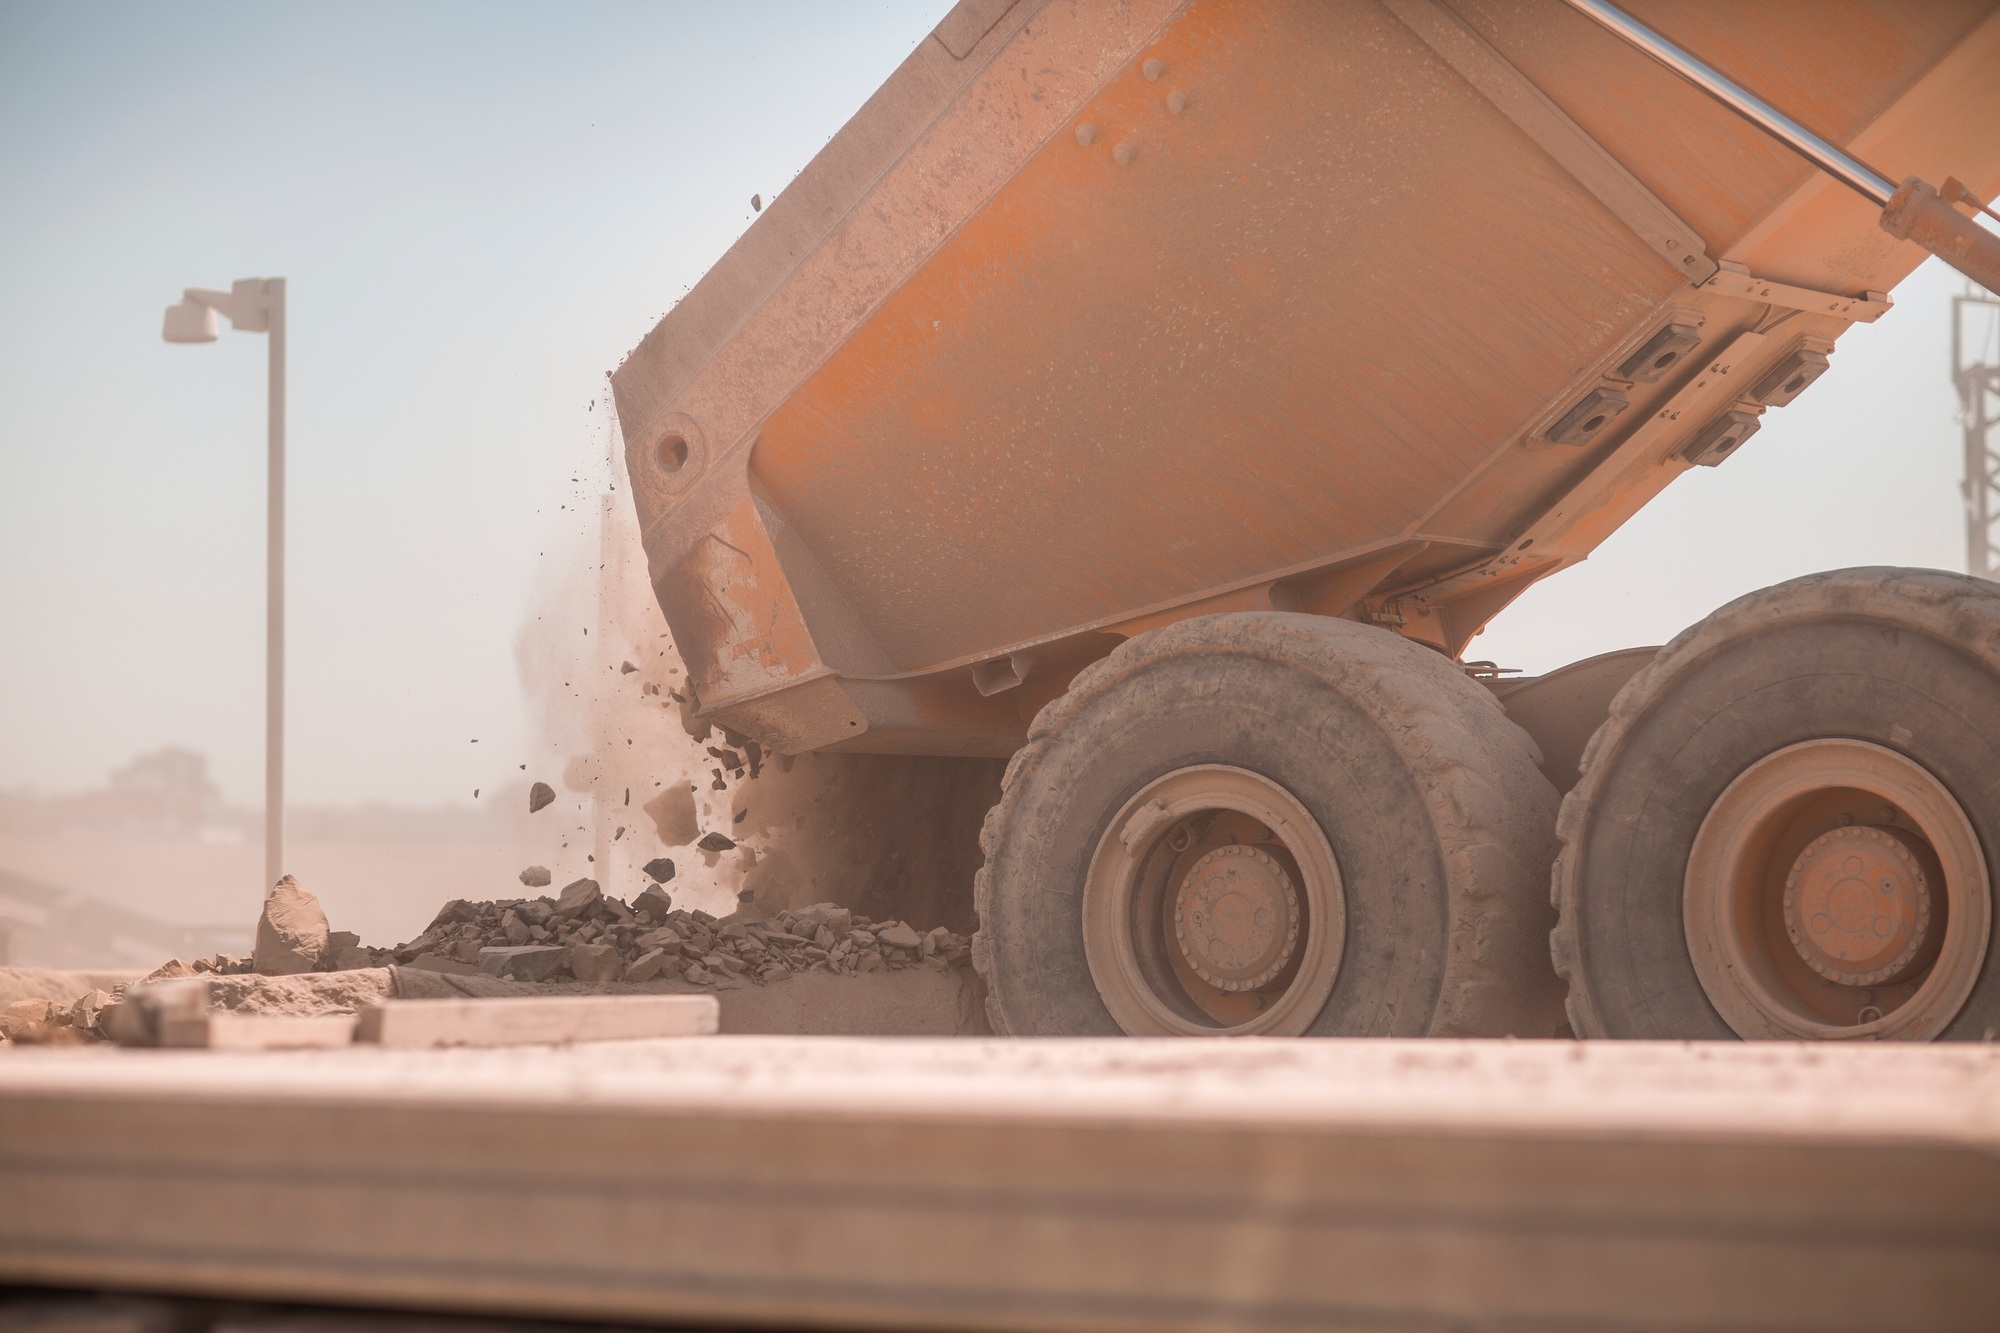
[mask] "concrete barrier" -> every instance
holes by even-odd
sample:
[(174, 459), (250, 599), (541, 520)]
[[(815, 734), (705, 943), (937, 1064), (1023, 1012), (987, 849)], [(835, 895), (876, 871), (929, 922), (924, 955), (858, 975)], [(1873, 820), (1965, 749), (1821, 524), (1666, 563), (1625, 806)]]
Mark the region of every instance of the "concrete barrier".
[(0, 1281), (520, 1316), (805, 1326), (1043, 1329), (1991, 1329), (2000, 1290), (2000, 1048), (1944, 1047), (1282, 1041), (1199, 1043), (723, 1037), (512, 1050), (228, 1052), (18, 1050), (0, 1060)]

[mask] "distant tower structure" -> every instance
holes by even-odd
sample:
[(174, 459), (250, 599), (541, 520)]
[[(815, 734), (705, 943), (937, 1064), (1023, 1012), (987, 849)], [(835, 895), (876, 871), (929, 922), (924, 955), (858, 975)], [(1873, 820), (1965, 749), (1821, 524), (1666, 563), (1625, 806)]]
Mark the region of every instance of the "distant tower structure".
[(1965, 465), (1964, 491), (1967, 522), (1967, 570), (1976, 576), (2000, 582), (2000, 298), (1973, 290), (1953, 299), (1953, 377), (1961, 399)]

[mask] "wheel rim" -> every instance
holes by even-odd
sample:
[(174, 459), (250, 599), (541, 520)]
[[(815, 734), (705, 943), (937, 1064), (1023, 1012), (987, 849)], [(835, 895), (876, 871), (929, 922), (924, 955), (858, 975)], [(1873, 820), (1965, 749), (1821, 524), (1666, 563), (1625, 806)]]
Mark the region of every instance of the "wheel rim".
[(1302, 1035), (1324, 1006), (1336, 979), (1344, 940), (1345, 906), (1337, 862), (1318, 824), (1290, 792), (1264, 776), (1229, 766), (1203, 764), (1156, 778), (1128, 801), (1106, 827), (1087, 872), (1083, 904), (1085, 953), (1096, 988), (1118, 1024), (1132, 1035)]
[(1684, 918), (1689, 951), (1703, 988), (1725, 1022), (1743, 1038), (1930, 1040), (1950, 1022), (1968, 997), (1985, 962), (1992, 910), (1989, 873), (1973, 828), (1953, 796), (1933, 774), (1902, 754), (1867, 742), (1832, 739), (1800, 743), (1775, 752), (1743, 771), (1716, 800), (1698, 831), (1685, 873)]

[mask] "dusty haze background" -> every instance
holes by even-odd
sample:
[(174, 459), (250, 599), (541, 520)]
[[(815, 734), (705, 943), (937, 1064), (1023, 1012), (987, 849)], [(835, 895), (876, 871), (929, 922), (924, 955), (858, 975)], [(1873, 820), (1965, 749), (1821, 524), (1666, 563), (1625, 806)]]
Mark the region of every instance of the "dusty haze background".
[[(352, 4), (325, 6), (0, 3), (0, 734), (0, 873), (97, 897), (169, 923), (249, 923), (259, 894), (253, 815), (261, 790), (264, 338), (228, 332), (206, 348), (163, 345), (160, 312), (185, 287), (269, 274), (290, 279), (290, 780), (297, 868), (335, 907), (336, 923), (384, 942), (412, 934), (445, 895), (503, 893), (525, 860), (575, 862), (604, 850), (587, 795), (565, 792), (570, 848), (517, 814), (529, 778), (559, 779), (604, 708), (631, 710), (658, 753), (686, 746), (580, 632), (598, 621), (599, 497), (612, 482), (604, 374), (751, 221), (750, 195), (774, 196), (949, 7), (911, 1), (861, 4)], [(1956, 400), (1948, 380), (1946, 304), (1958, 281), (1933, 263), (1903, 286), (1894, 314), (1848, 335), (1829, 375), (1724, 468), (1693, 472), (1580, 568), (1534, 589), (1469, 650), (1534, 672), (1608, 648), (1661, 641), (1734, 595), (1812, 569), (1878, 561), (1957, 568), (1962, 557)], [(122, 820), (80, 800), (137, 757), (174, 745), (207, 759), (215, 793), (192, 821)], [(656, 638), (642, 584), (620, 590), (620, 656)], [(666, 782), (657, 757), (633, 780)]]

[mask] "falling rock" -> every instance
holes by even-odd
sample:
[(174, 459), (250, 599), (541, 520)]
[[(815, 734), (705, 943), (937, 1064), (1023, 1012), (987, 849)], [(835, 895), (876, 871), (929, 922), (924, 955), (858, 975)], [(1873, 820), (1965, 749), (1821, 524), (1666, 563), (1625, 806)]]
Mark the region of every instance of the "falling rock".
[(480, 954), (480, 969), (499, 977), (535, 982), (548, 980), (568, 962), (569, 949), (558, 945), (484, 947)]
[(729, 837), (719, 832), (710, 832), (702, 837), (696, 845), (701, 851), (718, 853), (733, 849), (736, 845), (735, 841)]
[(330, 936), (326, 917), (316, 897), (289, 875), (280, 879), (267, 896), (257, 928), (252, 970), (261, 975), (293, 975), (316, 971)]
[(539, 865), (529, 867), (520, 872), (519, 879), (524, 886), (535, 888), (546, 887), (552, 883), (552, 875), (548, 868)]
[(624, 970), (622, 980), (627, 983), (640, 983), (652, 980), (660, 974), (665, 964), (666, 950), (657, 948), (642, 955)]
[(588, 912), (604, 899), (601, 889), (595, 880), (585, 878), (574, 881), (563, 889), (557, 901), (554, 912), (554, 916), (574, 918)]
[(922, 939), (914, 929), (903, 923), (897, 922), (877, 929), (874, 933), (880, 943), (902, 948), (915, 949), (919, 947)]
[(672, 908), (672, 898), (658, 883), (650, 885), (639, 893), (633, 903), (634, 912), (649, 916), (656, 920), (664, 920)]
[(628, 660), (622, 662), (619, 669), (621, 674), (631, 674), (635, 673), (640, 669)]
[(672, 880), (676, 872), (674, 863), (670, 858), (660, 857), (647, 862), (643, 868), (645, 874), (656, 882), (665, 883)]
[(553, 790), (547, 783), (538, 781), (531, 786), (529, 797), (529, 813), (536, 813), (554, 802), (555, 794)]
[(656, 833), (661, 843), (669, 847), (686, 846), (700, 834), (699, 818), (694, 792), (687, 786), (678, 782), (641, 807), (654, 823)]
[(571, 944), (568, 948), (568, 960), (571, 972), (579, 982), (592, 987), (603, 987), (618, 979), (624, 964), (615, 947), (608, 944)]

